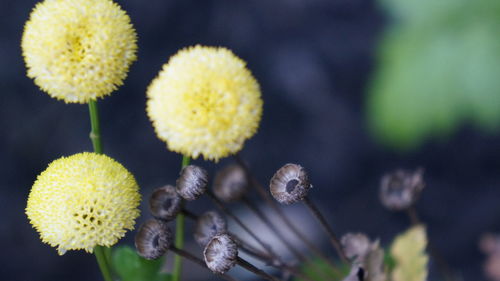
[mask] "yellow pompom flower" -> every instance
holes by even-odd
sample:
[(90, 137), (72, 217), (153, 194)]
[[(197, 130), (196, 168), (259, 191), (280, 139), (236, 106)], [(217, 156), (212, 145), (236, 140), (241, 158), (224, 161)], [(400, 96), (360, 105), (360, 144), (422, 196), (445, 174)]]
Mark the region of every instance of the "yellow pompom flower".
[(54, 98), (63, 100), (68, 103), (86, 103), (90, 100), (108, 95), (123, 83), (130, 65), (136, 58), (136, 34), (128, 16), (117, 4), (109, 0), (46, 0), (37, 4), (25, 26), (21, 44), (24, 58), (26, 63), (28, 77), (33, 78), (36, 84)]
[(147, 111), (159, 138), (167, 142), (168, 148), (173, 151), (195, 158), (201, 155), (206, 159), (216, 160), (238, 152), (242, 148), (244, 141), (254, 135), (259, 125), (262, 113), (262, 102), (259, 84), (246, 67), (246, 63), (226, 48), (196, 46), (181, 50), (164, 65), (157, 78), (153, 80), (147, 91), (148, 100), (147, 105)]
[(95, 246), (111, 246), (124, 236), (125, 232), (134, 228), (135, 220), (139, 215), (138, 207), (140, 202), (139, 188), (132, 174), (119, 163), (105, 155), (85, 152), (58, 159), (52, 162), (45, 171), (40, 174), (34, 184), (29, 195), (26, 212), (31, 224), (40, 234), (42, 241), (58, 248), (58, 252), (62, 255), (68, 250), (82, 249), (88, 252), (92, 252)]

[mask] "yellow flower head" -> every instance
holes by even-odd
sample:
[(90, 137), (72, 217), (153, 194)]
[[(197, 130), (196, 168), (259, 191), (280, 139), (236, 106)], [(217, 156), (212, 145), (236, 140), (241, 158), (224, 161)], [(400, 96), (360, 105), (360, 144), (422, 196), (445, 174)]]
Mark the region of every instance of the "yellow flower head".
[(85, 152), (61, 158), (52, 162), (45, 171), (40, 174), (32, 187), (28, 200), (26, 212), (31, 223), (40, 234), (42, 241), (58, 248), (58, 252), (62, 255), (68, 250), (83, 249), (90, 253), (96, 245), (110, 246), (116, 243), (125, 233), (127, 229), (132, 230), (139, 213), (138, 206), (140, 202), (140, 195), (138, 191), (138, 186), (132, 174), (126, 170), (123, 166), (107, 156), (99, 154)]
[(109, 0), (47, 0), (37, 4), (25, 26), (22, 42), (23, 55), (28, 69), (28, 77), (33, 78), (36, 84), (54, 98), (63, 100), (68, 103), (85, 103), (92, 99), (99, 98), (108, 95), (123, 83), (130, 65), (136, 58), (136, 34), (128, 16), (118, 5)]
[(201, 154), (204, 158), (216, 161), (221, 158), (237, 152), (242, 148), (244, 141), (252, 136), (257, 130), (262, 112), (262, 103), (259, 85), (251, 73), (246, 67), (246, 63), (226, 48), (196, 46), (181, 50), (169, 60), (157, 77), (152, 82), (147, 91), (148, 98), (147, 111), (159, 138), (167, 142), (169, 149), (196, 158)]

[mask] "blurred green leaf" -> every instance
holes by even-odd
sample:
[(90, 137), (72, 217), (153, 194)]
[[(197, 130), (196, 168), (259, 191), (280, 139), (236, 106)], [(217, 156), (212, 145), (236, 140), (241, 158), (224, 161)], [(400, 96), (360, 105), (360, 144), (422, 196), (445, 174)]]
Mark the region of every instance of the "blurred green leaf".
[(147, 260), (141, 257), (129, 246), (119, 246), (114, 249), (112, 256), (113, 267), (122, 281), (171, 281), (171, 275), (163, 273), (159, 273), (164, 262), (164, 258), (156, 260)]
[[(320, 258), (312, 258), (310, 262), (302, 265), (302, 272), (313, 280), (320, 281), (339, 281), (349, 274), (351, 268), (347, 265), (340, 263), (334, 268), (327, 262)], [(304, 280), (296, 277), (295, 281), (302, 281)]]
[(394, 258), (391, 254), (390, 251), (386, 251), (384, 257), (384, 264), (386, 268), (386, 271), (390, 273), (391, 272), (392, 272), (396, 265), (396, 262)]
[(380, 46), (377, 68), (372, 81), (368, 98), (368, 114), (370, 126), (376, 137), (384, 143), (403, 150), (415, 148), (431, 136), (440, 138), (448, 136), (464, 123), (472, 124), (485, 131), (490, 132), (500, 127), (500, 39), (498, 32), (500, 28), (500, 1), (490, 0), (466, 1), (462, 0), (422, 1), (411, 0), (407, 1), (380, 0), (400, 21), (387, 31)]

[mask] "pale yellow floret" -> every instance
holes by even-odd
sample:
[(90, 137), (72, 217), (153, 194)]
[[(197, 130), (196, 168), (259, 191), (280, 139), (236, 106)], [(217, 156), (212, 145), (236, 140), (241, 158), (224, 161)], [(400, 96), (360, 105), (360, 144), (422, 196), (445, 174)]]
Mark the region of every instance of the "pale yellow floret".
[(44, 91), (54, 98), (63, 100), (68, 103), (85, 103), (92, 99), (100, 98), (116, 90), (118, 86), (122, 85), (130, 65), (136, 58), (136, 34), (128, 16), (117, 4), (109, 0), (46, 0), (37, 4), (25, 25), (21, 46), (27, 69), (28, 77), (33, 78), (36, 84)]
[(242, 148), (244, 141), (254, 135), (258, 128), (262, 113), (262, 104), (260, 88), (257, 82), (250, 72), (246, 67), (246, 63), (226, 48), (196, 46), (181, 50), (169, 60), (157, 77), (152, 82), (147, 91), (148, 100), (147, 105), (147, 111), (159, 138), (167, 142), (168, 148), (173, 151), (196, 158), (201, 154), (205, 159), (216, 160), (238, 152)]
[(107, 156), (94, 153), (80, 153), (53, 161), (44, 172), (39, 175), (30, 192), (27, 204), (26, 213), (32, 225), (40, 234), (42, 241), (58, 248), (58, 252), (62, 255), (68, 250), (82, 249), (91, 253), (96, 245), (111, 246), (124, 236), (125, 232), (134, 228), (135, 220), (139, 215), (138, 207), (140, 202), (139, 188), (132, 174), (120, 164)]

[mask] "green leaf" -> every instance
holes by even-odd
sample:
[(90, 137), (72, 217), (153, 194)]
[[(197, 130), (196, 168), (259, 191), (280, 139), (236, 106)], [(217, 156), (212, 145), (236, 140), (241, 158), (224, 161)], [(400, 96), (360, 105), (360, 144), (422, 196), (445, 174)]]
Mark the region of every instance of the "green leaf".
[[(301, 266), (301, 270), (305, 275), (309, 276), (312, 280), (321, 281), (334, 281), (338, 280), (339, 281), (349, 274), (351, 268), (347, 265), (340, 263), (333, 268), (329, 263), (320, 258), (312, 258), (310, 262), (305, 264)], [(295, 278), (296, 281), (304, 281), (299, 278)]]
[(396, 237), (391, 248), (391, 254), (395, 261), (395, 266), (392, 272), (392, 281), (425, 281), (428, 274), (427, 264), (428, 266), (428, 257), (425, 251), (427, 244), (427, 239), (425, 229), (422, 225), (413, 227), (404, 233)]
[[(401, 150), (409, 150), (417, 147), (430, 138), (442, 139), (448, 137), (462, 125), (471, 124), (488, 133), (496, 131), (500, 128), (500, 111), (498, 107), (500, 103), (500, 37), (496, 35), (500, 29), (500, 0), (479, 0), (475, 1), (453, 0), (434, 1), (430, 0), (411, 0), (407, 1), (387, 0), (380, 0), (394, 14), (400, 15), (401, 21), (386, 32), (379, 49), (377, 68), (370, 86), (367, 107), (370, 126), (376, 138), (383, 143)], [(443, 8), (433, 8), (437, 5)]]
[(394, 258), (390, 253), (391, 252), (385, 252), (384, 259), (384, 264), (388, 272), (392, 272), (396, 265), (396, 262)]
[(134, 249), (128, 246), (120, 246), (113, 249), (112, 259), (113, 267), (122, 281), (169, 281), (172, 279), (170, 274), (160, 273), (161, 268), (164, 263), (164, 258), (156, 260), (147, 260), (139, 256)]

